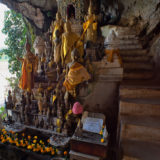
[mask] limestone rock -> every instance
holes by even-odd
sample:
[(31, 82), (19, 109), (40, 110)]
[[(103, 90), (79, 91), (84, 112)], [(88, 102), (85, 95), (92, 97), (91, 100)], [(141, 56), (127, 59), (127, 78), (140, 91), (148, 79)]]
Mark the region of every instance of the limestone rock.
[(143, 30), (144, 26), (145, 27), (147, 23), (148, 24), (147, 33), (150, 33), (155, 27), (159, 23), (160, 17), (160, 9), (159, 0), (153, 0), (155, 1), (149, 0), (134, 0), (136, 1), (130, 0), (120, 0), (119, 3), (121, 3), (123, 5), (123, 9), (124, 9), (121, 16), (120, 24), (128, 26), (133, 26), (137, 25), (138, 29), (137, 27), (138, 30)]

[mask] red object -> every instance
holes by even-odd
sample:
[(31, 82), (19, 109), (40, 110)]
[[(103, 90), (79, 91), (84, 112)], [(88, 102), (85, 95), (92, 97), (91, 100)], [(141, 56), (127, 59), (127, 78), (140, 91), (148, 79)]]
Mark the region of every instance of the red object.
[(78, 102), (77, 102), (75, 103), (74, 104), (72, 110), (73, 114), (79, 115), (77, 114), (82, 114), (83, 110), (83, 106)]

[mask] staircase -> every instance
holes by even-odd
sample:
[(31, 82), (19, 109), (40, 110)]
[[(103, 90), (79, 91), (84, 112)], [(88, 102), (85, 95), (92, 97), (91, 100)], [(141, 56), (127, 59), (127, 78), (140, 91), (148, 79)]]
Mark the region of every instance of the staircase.
[(120, 144), (122, 148), (123, 154), (125, 156), (135, 157), (139, 160), (159, 160), (160, 158), (160, 151), (159, 153), (160, 145), (160, 87), (151, 85), (131, 85), (126, 85), (122, 84), (120, 88), (120, 92), (119, 115), (120, 137)]
[[(129, 32), (130, 33), (127, 37), (125, 29), (122, 33), (118, 36), (122, 39), (127, 42), (126, 44), (127, 48), (120, 49), (120, 56), (121, 54), (124, 70), (124, 75), (123, 80), (120, 86), (119, 93), (120, 98), (119, 103), (119, 120), (118, 124), (119, 128), (118, 127), (119, 137), (119, 144), (122, 150), (122, 154), (123, 156), (119, 159), (128, 160), (160, 160), (160, 84), (153, 80), (154, 75), (153, 70), (154, 66), (152, 62), (151, 57), (147, 55), (147, 50), (142, 48), (138, 39), (133, 33)], [(130, 41), (135, 43), (129, 43)], [(132, 46), (136, 46), (135, 48)]]
[(103, 35), (107, 37), (104, 43), (106, 47), (106, 49), (110, 50), (115, 49), (119, 49), (120, 55), (122, 59), (124, 71), (123, 79), (126, 80), (137, 80), (142, 79), (144, 80), (153, 78), (154, 75), (153, 70), (154, 66), (152, 61), (152, 57), (148, 55), (148, 50), (143, 48), (141, 41), (136, 34), (135, 30), (131, 29), (127, 27), (113, 26), (109, 26), (105, 28), (107, 29), (102, 29), (102, 31)]

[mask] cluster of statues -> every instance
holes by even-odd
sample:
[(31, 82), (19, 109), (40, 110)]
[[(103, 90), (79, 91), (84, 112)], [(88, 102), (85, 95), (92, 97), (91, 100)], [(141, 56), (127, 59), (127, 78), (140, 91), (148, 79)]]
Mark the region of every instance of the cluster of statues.
[[(67, 18), (64, 23), (59, 12), (57, 12), (56, 16), (56, 20), (52, 23), (51, 27), (52, 31), (52, 35), (51, 42), (45, 41), (46, 42), (41, 41), (41, 37), (37, 39), (35, 45), (34, 44), (36, 54), (31, 53), (31, 46), (27, 40), (26, 47), (26, 53), (24, 58), (18, 58), (22, 64), (22, 75), (19, 82), (19, 86), (22, 90), (20, 100), (18, 104), (13, 104), (11, 101), (11, 95), (9, 92), (8, 98), (7, 107), (19, 111), (17, 115), (17, 121), (23, 124), (30, 125), (41, 128), (53, 130), (57, 132), (62, 132), (67, 134), (73, 131), (73, 127), (75, 123), (75, 119), (76, 115), (72, 114), (72, 110), (73, 104), (77, 101), (78, 91), (77, 89), (79, 85), (89, 81), (92, 75), (91, 70), (90, 60), (85, 54), (84, 47), (84, 43), (88, 43), (95, 44), (97, 40), (97, 30), (98, 24), (96, 15), (92, 13), (92, 7), (90, 6), (88, 10), (88, 14), (85, 18), (85, 21), (83, 25), (83, 32), (81, 36), (73, 32), (72, 33), (71, 23)], [(52, 74), (51, 80), (46, 75)], [(36, 81), (38, 76), (39, 81)], [(56, 76), (56, 79), (52, 78)], [(45, 46), (45, 48), (41, 46)], [(20, 106), (19, 108), (16, 106)]]

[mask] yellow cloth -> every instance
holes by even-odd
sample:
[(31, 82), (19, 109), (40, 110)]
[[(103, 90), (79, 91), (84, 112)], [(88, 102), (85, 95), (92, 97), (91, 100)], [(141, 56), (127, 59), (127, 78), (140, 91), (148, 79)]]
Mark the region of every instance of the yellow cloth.
[(53, 95), (52, 102), (53, 100), (53, 104), (56, 99), (57, 98), (56, 95)]
[(78, 35), (76, 33), (72, 32), (66, 32), (68, 33), (64, 33), (62, 36), (62, 53), (61, 57), (63, 66), (65, 63), (65, 65), (69, 63), (70, 61), (71, 63), (71, 52), (75, 44), (78, 39)]
[(63, 84), (65, 86), (67, 91), (73, 90), (76, 86), (77, 85), (81, 83), (90, 79), (91, 78), (88, 72), (87, 71), (80, 63), (76, 62), (70, 67), (67, 77), (66, 76), (65, 80)]
[(60, 21), (56, 20), (53, 25), (52, 39), (52, 43), (56, 37), (55, 34), (56, 30), (59, 30), (60, 33), (64, 32), (63, 31), (63, 24), (62, 20), (58, 20)]
[(85, 38), (87, 42), (88, 40), (91, 41), (95, 42), (97, 37), (97, 26), (98, 26), (97, 22), (93, 22), (96, 20), (96, 16), (94, 14), (89, 16), (91, 17), (84, 23), (83, 24), (83, 30), (84, 30), (82, 35), (83, 37), (86, 32), (86, 34)]
[(83, 29), (85, 33), (86, 31), (91, 24), (93, 23), (94, 19), (93, 15), (90, 19), (89, 19), (84, 23), (83, 24)]
[(72, 114), (72, 110), (71, 109), (66, 113), (65, 118), (67, 121), (68, 117), (68, 116)]
[(108, 62), (113, 62), (113, 55), (116, 54), (117, 54), (120, 65), (122, 65), (122, 61), (121, 57), (119, 53), (119, 49), (115, 49), (111, 50), (106, 49), (105, 52), (106, 53)]

